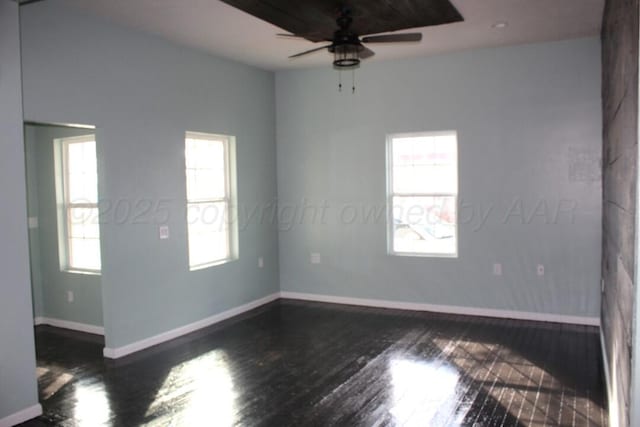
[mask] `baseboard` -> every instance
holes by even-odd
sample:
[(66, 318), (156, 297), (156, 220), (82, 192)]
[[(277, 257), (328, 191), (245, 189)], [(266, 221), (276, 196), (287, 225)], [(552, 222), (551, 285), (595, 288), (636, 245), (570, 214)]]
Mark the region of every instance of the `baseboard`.
[(133, 343), (121, 347), (113, 348), (104, 347), (103, 353), (106, 358), (115, 359), (120, 358), (139, 351), (162, 343), (177, 338), (181, 336), (212, 325), (256, 308), (276, 300), (280, 297), (278, 292), (242, 305), (201, 320)]
[(618, 405), (612, 405), (613, 400), (613, 391), (609, 368), (610, 368), (603, 331), (601, 328), (600, 333), (600, 341), (604, 372), (605, 379), (606, 395), (607, 402), (606, 407), (608, 411), (608, 425), (611, 427), (615, 427), (619, 426), (619, 419), (617, 411)]
[(585, 317), (553, 314), (547, 313), (538, 313), (467, 307), (403, 302), (372, 299), (368, 299), (323, 295), (282, 291), (280, 294), (281, 298), (299, 300), (332, 303), (337, 304), (383, 308), (416, 311), (423, 311), (448, 314), (452, 314), (509, 319), (526, 320), (559, 323), (594, 326), (600, 326), (600, 319), (597, 317)]
[(607, 397), (610, 396), (611, 388), (611, 384), (610, 379), (608, 357), (606, 349), (604, 335), (601, 329), (599, 334), (600, 338), (601, 352), (603, 363), (604, 372), (605, 378), (605, 382)]
[(99, 335), (104, 335), (104, 328), (100, 326), (93, 325), (70, 321), (52, 318), (44, 317), (37, 317), (33, 320), (35, 325), (47, 325), (82, 332)]
[(281, 298), (349, 305), (419, 311), (476, 316), (561, 323), (594, 326), (600, 326), (599, 318), (571, 316), (543, 313), (536, 313), (440, 305), (368, 299), (290, 292), (285, 291), (273, 294), (231, 309), (207, 318), (121, 347), (111, 348), (105, 347), (103, 351), (104, 357), (112, 359), (117, 359), (176, 338), (220, 322)]
[(0, 419), (0, 427), (11, 427), (16, 425), (27, 421), (42, 415), (42, 408), (40, 404), (37, 404), (32, 406), (10, 415), (4, 418)]

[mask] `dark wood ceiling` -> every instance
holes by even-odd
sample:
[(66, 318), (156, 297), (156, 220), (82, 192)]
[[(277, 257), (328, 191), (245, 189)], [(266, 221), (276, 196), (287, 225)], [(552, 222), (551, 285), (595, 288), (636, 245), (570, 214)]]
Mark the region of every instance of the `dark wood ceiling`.
[(226, 3), (294, 34), (302, 36), (311, 41), (330, 40), (337, 28), (336, 21), (342, 7), (350, 8), (353, 18), (352, 30), (360, 36), (414, 28), (438, 25), (462, 21), (462, 17), (455, 7), (447, 0), (350, 0), (346, 1), (334, 0), (221, 0)]

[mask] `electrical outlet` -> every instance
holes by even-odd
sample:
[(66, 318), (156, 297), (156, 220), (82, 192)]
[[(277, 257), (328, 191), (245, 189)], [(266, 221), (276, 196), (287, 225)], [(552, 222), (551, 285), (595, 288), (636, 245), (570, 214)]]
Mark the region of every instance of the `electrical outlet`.
[(311, 253), (310, 258), (311, 265), (312, 264), (320, 264), (321, 262), (321, 255), (318, 253)]
[(545, 270), (544, 265), (540, 264), (538, 265), (537, 266), (537, 275), (540, 276), (544, 276), (545, 272)]
[(159, 238), (162, 240), (169, 239), (169, 229), (168, 225), (161, 225), (159, 228)]
[(494, 263), (493, 268), (493, 274), (496, 276), (501, 276), (502, 274), (502, 264), (498, 263)]
[(74, 292), (69, 290), (68, 292), (67, 290), (67, 299), (68, 303), (73, 303), (74, 301)]
[(264, 260), (262, 256), (258, 258), (258, 266), (259, 268), (263, 268), (264, 266)]

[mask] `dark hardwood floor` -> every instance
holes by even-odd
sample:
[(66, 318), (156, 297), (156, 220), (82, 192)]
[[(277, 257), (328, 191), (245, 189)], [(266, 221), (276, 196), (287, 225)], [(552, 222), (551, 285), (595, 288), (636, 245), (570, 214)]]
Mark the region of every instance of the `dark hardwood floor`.
[(24, 425), (30, 426), (163, 425), (208, 426), (240, 425), (257, 426), (605, 426), (604, 396), (598, 334), (596, 328), (317, 304), (282, 300), (198, 332), (113, 362), (102, 358), (102, 338), (45, 326), (36, 328), (38, 370), (43, 416)]

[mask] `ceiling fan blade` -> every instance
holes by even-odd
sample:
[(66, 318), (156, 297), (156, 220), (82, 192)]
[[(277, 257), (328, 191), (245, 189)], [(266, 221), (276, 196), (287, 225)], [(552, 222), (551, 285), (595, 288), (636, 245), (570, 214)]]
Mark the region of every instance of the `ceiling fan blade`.
[(321, 47), (320, 47), (309, 50), (293, 55), (289, 56), (290, 59), (293, 58), (299, 57), (305, 55), (321, 50), (326, 49), (332, 46), (333, 45), (326, 45)]
[(363, 46), (364, 48), (359, 54), (359, 58), (362, 59), (367, 59), (375, 55), (375, 52), (368, 48)]
[(395, 34), (377, 35), (364, 37), (360, 40), (364, 43), (381, 43), (404, 42), (418, 42), (422, 40), (422, 33), (402, 33), (400, 34)]
[[(308, 35), (303, 35), (284, 33), (276, 33), (276, 36), (279, 37), (292, 39), (303, 40), (311, 41), (314, 43), (318, 43), (323, 41), (326, 42), (333, 42), (333, 40), (331, 39), (322, 39), (315, 41), (315, 35), (310, 37), (314, 37), (314, 39), (310, 39)], [(34, 0), (37, 1), (44, 1), (42, 0)]]
[(277, 33), (276, 36), (281, 37), (291, 38), (304, 39), (304, 36), (293, 34), (281, 33)]

